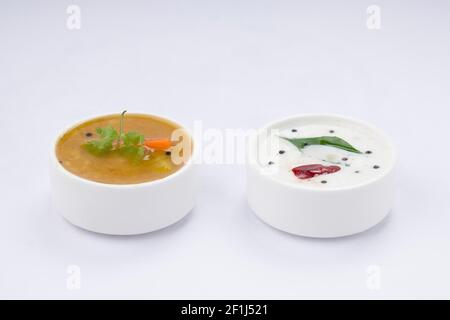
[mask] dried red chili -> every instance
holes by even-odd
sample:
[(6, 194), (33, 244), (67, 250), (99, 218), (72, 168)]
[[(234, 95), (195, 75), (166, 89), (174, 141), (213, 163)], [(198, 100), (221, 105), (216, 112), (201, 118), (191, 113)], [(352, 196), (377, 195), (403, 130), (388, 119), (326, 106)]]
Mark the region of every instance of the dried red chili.
[(292, 171), (297, 178), (302, 179), (308, 179), (318, 175), (333, 173), (334, 173), (342, 169), (338, 166), (333, 165), (329, 166), (324, 166), (320, 164), (312, 164), (310, 165), (304, 165), (293, 168)]

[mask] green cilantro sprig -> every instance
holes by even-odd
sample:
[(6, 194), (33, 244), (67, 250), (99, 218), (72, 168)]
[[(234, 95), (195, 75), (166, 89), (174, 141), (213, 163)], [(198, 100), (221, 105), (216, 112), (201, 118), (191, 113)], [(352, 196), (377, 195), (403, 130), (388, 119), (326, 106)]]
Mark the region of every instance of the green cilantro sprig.
[(99, 136), (99, 139), (89, 141), (83, 144), (83, 147), (92, 154), (98, 156), (104, 155), (113, 151), (117, 151), (125, 157), (134, 162), (142, 160), (145, 155), (145, 148), (143, 147), (144, 139), (144, 135), (136, 132), (129, 132), (125, 133), (123, 129), (124, 125), (124, 120), (126, 111), (122, 111), (120, 119), (120, 130), (119, 132), (111, 126), (108, 126), (104, 128), (97, 128), (96, 131)]
[(124, 156), (133, 161), (138, 161), (143, 159), (145, 155), (145, 149), (142, 145), (144, 141), (144, 136), (136, 132), (126, 132), (128, 133), (123, 133), (121, 138), (122, 140), (122, 144), (119, 149), (119, 152)]
[(119, 136), (116, 130), (111, 126), (103, 128), (97, 128), (96, 131), (100, 138), (96, 140), (91, 140), (87, 142), (83, 145), (89, 152), (95, 155), (103, 155), (109, 152), (113, 149), (113, 143)]

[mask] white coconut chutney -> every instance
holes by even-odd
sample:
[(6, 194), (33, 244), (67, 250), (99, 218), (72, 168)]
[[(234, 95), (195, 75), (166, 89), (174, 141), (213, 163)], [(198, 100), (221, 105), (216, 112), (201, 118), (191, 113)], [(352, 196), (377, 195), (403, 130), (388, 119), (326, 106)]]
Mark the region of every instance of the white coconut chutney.
[[(345, 118), (336, 118), (324, 116), (310, 116), (312, 117), (295, 118), (280, 122), (265, 129), (258, 137), (258, 164), (271, 178), (282, 182), (300, 186), (322, 189), (332, 189), (356, 186), (375, 180), (391, 170), (394, 162), (393, 150), (388, 139), (378, 130), (368, 125)], [(330, 145), (307, 145), (301, 148), (286, 139), (316, 138), (319, 137), (338, 138), (343, 140), (361, 153), (353, 152)], [(312, 164), (327, 167), (339, 167), (336, 172), (319, 174), (309, 178), (300, 178), (293, 172), (293, 168)]]

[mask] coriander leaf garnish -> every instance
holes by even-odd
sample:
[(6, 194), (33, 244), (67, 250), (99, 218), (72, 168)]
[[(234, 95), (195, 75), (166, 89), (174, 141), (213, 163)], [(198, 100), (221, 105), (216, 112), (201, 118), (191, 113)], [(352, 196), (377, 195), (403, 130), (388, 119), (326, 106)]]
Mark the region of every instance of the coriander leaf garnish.
[(131, 132), (129, 132), (122, 134), (122, 141), (124, 145), (142, 145), (144, 142), (144, 135), (143, 135), (139, 133), (130, 131)]
[(124, 132), (125, 113), (128, 111), (123, 111), (120, 116), (119, 132), (111, 126), (103, 128), (97, 128), (96, 131), (100, 139), (87, 141), (83, 146), (86, 150), (95, 155), (98, 156), (107, 154), (108, 152), (117, 151), (122, 155), (130, 160), (130, 161), (135, 162), (142, 160), (145, 155), (145, 149), (144, 144), (145, 136), (137, 132)]
[(118, 135), (117, 131), (111, 126), (107, 126), (109, 127), (101, 128), (97, 128), (96, 131), (100, 136), (101, 138), (106, 139), (112, 140), (116, 138)]
[(117, 142), (120, 147), (121, 140), (123, 135), (123, 131), (124, 121), (125, 114), (127, 111), (125, 110), (121, 113), (120, 118), (120, 126), (119, 130), (120, 129), (118, 137), (118, 141)]
[(137, 162), (143, 159), (145, 155), (145, 149), (142, 147), (130, 145), (128, 146), (122, 146), (119, 150), (120, 153), (131, 161), (133, 162)]
[(296, 146), (300, 150), (309, 145), (324, 145), (333, 147), (345, 150), (350, 152), (357, 153), (362, 153), (360, 151), (344, 140), (338, 137), (334, 136), (320, 136), (322, 137), (300, 138), (292, 138), (280, 137), (290, 142)]
[(101, 138), (97, 140), (91, 140), (87, 142), (83, 145), (87, 150), (93, 154), (97, 155), (101, 155), (105, 154), (113, 149), (113, 143), (116, 139), (119, 136), (117, 132), (112, 126), (110, 126), (103, 128), (97, 128), (96, 131)]
[(122, 144), (119, 150), (121, 154), (125, 156), (133, 162), (138, 161), (143, 159), (145, 155), (145, 148), (143, 147), (144, 137), (143, 135), (136, 132), (128, 132), (123, 134), (122, 135)]

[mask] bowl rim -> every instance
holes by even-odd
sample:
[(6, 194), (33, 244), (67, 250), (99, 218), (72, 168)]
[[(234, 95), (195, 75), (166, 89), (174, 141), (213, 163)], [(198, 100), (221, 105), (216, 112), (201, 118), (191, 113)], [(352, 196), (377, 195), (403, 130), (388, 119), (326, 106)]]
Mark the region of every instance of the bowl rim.
[[(272, 182), (290, 188), (299, 190), (315, 192), (323, 192), (321, 193), (344, 191), (362, 188), (378, 182), (389, 175), (392, 174), (396, 167), (397, 161), (397, 152), (393, 142), (389, 135), (388, 135), (382, 130), (368, 122), (351, 117), (330, 113), (302, 113), (280, 118), (265, 125), (258, 130), (258, 134), (252, 137), (249, 142), (248, 152), (253, 152), (256, 138), (269, 129), (269, 128), (290, 120), (305, 118), (321, 117), (326, 118), (332, 118), (346, 121), (361, 125), (373, 131), (383, 139), (389, 147), (392, 159), (391, 164), (388, 170), (384, 171), (381, 175), (369, 180), (353, 185), (323, 189), (301, 184), (295, 184), (291, 182), (274, 179), (267, 175), (257, 174)], [(258, 165), (247, 160), (247, 168), (250, 170), (257, 170)]]
[(115, 189), (125, 189), (142, 188), (167, 183), (176, 178), (182, 174), (191, 167), (193, 166), (195, 157), (198, 149), (194, 140), (192, 133), (180, 122), (171, 118), (154, 114), (137, 112), (136, 113), (133, 112), (126, 115), (132, 115), (152, 117), (158, 119), (160, 119), (173, 124), (185, 130), (191, 139), (192, 143), (192, 152), (190, 157), (186, 163), (177, 171), (163, 178), (159, 179), (137, 183), (123, 184), (105, 183), (87, 179), (79, 176), (66, 169), (58, 160), (56, 154), (56, 148), (59, 141), (66, 133), (84, 123), (90, 121), (105, 117), (120, 115), (114, 113), (110, 114), (96, 115), (78, 121), (62, 130), (60, 134), (58, 134), (52, 145), (51, 152), (51, 160), (56, 167), (57, 170), (68, 177), (92, 186)]

